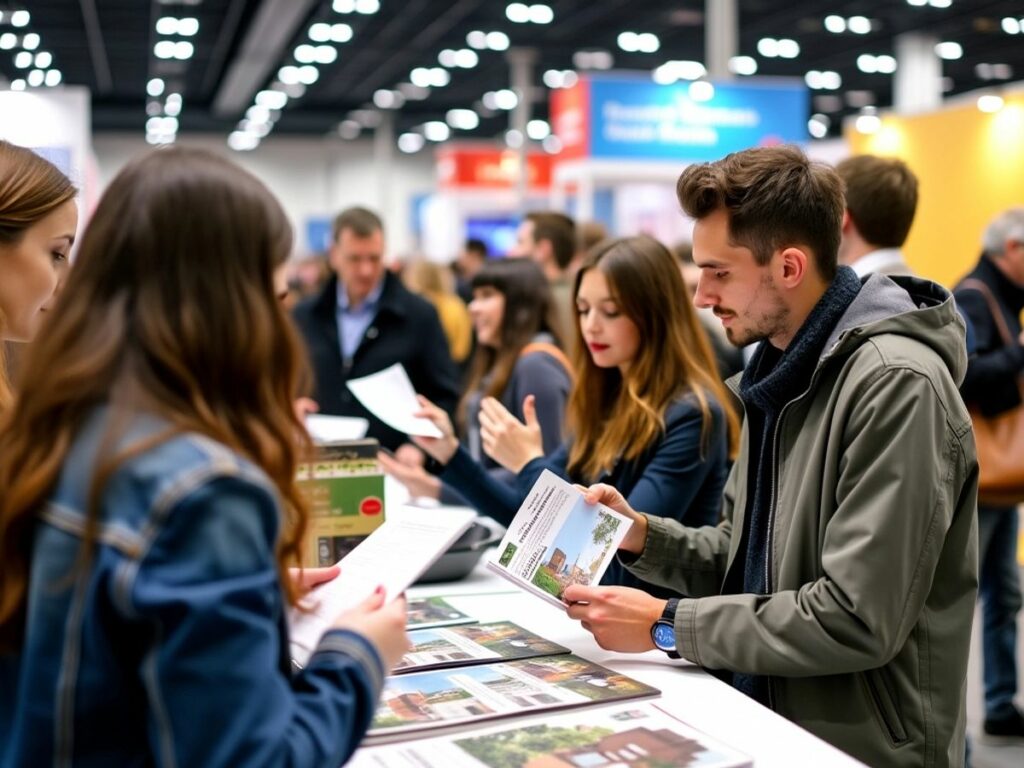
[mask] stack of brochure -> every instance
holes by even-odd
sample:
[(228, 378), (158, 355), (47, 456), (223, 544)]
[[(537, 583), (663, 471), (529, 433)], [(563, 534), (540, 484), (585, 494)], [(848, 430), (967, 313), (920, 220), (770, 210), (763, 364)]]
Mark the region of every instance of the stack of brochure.
[(537, 711), (583, 706), (658, 695), (660, 691), (643, 683), (574, 655), (564, 654), (392, 676), (386, 679), (378, 710), (368, 732), (368, 742), (407, 737), (426, 730)]
[(685, 724), (651, 703), (633, 703), (589, 712), (573, 712), (496, 727), (400, 744), (360, 749), (349, 764), (349, 768), (421, 768), (426, 765), (441, 768), (510, 768), (522, 766), (611, 767), (659, 768), (663, 766), (713, 768), (747, 768), (754, 764), (751, 759)]

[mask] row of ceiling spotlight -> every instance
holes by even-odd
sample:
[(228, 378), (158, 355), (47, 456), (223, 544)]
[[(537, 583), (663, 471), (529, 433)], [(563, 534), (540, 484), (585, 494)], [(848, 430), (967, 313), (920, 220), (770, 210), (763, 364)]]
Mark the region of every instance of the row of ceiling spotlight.
[(54, 61), (52, 53), (40, 49), (42, 40), (37, 32), (21, 32), (31, 24), (31, 12), (23, 9), (11, 10), (0, 10), (0, 30), (7, 27), (20, 31), (0, 31), (0, 49), (14, 51), (13, 62), (15, 68), (24, 71), (24, 76), (15, 78), (10, 85), (11, 90), (23, 91), (30, 87), (53, 87), (59, 85), (63, 78), (61, 71), (53, 65)]
[[(228, 147), (238, 151), (253, 150), (271, 132), (282, 111), (290, 101), (304, 97), (307, 87), (317, 82), (320, 76), (319, 66), (330, 65), (338, 59), (337, 45), (348, 43), (355, 37), (352, 25), (341, 21), (333, 22), (318, 21), (310, 25), (306, 33), (309, 42), (302, 42), (295, 47), (291, 57), (294, 63), (287, 63), (278, 68), (277, 77), (267, 88), (256, 93), (253, 102), (227, 139)], [(342, 15), (350, 14), (373, 15), (380, 10), (380, 0), (334, 0), (331, 7), (335, 13)], [(391, 94), (389, 104), (404, 103), (405, 94)]]

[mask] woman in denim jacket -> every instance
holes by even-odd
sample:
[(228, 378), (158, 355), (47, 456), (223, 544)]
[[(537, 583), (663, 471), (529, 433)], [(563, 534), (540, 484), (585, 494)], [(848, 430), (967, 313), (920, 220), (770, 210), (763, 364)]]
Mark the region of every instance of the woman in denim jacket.
[(0, 766), (337, 766), (350, 756), (371, 720), (385, 673), (406, 649), (404, 601), (383, 605), (379, 594), (337, 620), (303, 670), (293, 673), (287, 653), (285, 610), (298, 596), (298, 586), (283, 574), (296, 562), (306, 514), (294, 482), (296, 463), (309, 444), (291, 406), (303, 369), (300, 348), (276, 296), (278, 273), (290, 250), (291, 231), (280, 205), (259, 181), (214, 154), (171, 148), (134, 161), (115, 178), (95, 212), (63, 295), (22, 368), (18, 401), (0, 426)]

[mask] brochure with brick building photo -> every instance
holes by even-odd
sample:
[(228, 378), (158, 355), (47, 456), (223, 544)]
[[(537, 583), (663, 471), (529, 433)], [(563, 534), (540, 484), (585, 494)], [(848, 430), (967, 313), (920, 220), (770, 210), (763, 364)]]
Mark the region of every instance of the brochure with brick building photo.
[(394, 737), (403, 738), (425, 730), (536, 711), (582, 706), (657, 695), (657, 689), (619, 673), (570, 654), (392, 676), (386, 679), (377, 712), (368, 732), (368, 738), (377, 741)]
[(587, 504), (581, 492), (551, 472), (545, 469), (518, 511), (498, 549), (496, 561), (489, 561), (487, 566), (522, 588), (563, 609), (565, 605), (561, 599), (564, 589), (571, 584), (596, 585), (607, 569), (619, 545), (632, 523), (628, 518), (605, 506)]
[(460, 627), (417, 630), (409, 633), (412, 648), (392, 671), (393, 675), (439, 668), (447, 668), (493, 662), (569, 653), (569, 649), (530, 632), (511, 622), (496, 622)]
[(608, 708), (556, 714), (456, 735), (435, 737), (402, 744), (363, 748), (356, 753), (348, 768), (418, 768), (422, 766), (444, 766), (448, 768), (618, 768), (625, 766), (632, 768), (747, 768), (754, 764), (751, 759), (675, 718), (658, 704), (633, 703)]

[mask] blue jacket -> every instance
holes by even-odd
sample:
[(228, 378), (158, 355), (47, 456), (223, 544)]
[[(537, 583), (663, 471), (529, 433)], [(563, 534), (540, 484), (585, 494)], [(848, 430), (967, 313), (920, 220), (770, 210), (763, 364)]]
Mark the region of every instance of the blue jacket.
[[(669, 405), (665, 414), (665, 432), (635, 460), (618, 462), (610, 472), (594, 481), (610, 484), (622, 493), (633, 508), (651, 515), (678, 520), (688, 526), (717, 525), (721, 510), (721, 497), (728, 471), (727, 423), (721, 405), (710, 400), (713, 421), (707, 445), (702, 445), (701, 434), (703, 422), (701, 410), (692, 395), (684, 395)], [(584, 482), (583, 478), (568, 475), (567, 468), (570, 446), (565, 443), (551, 455), (533, 460), (524, 466), (511, 484), (502, 483), (482, 469), (461, 447), (442, 472), (441, 479), (455, 488), (482, 513), (508, 525), (542, 471), (548, 469), (571, 482)], [(614, 560), (600, 583), (640, 587), (659, 595), (665, 590), (636, 578)]]
[[(49, 501), (40, 511), (33, 538), (26, 633), (20, 654), (0, 656), (0, 767), (50, 766), (338, 766), (353, 752), (372, 718), (385, 671), (377, 652), (360, 634), (337, 630), (328, 631), (306, 668), (293, 674), (287, 650), (284, 604), (274, 554), (281, 514), (275, 490), (262, 471), (216, 442), (196, 435), (178, 435), (125, 461), (105, 484), (100, 495), (98, 541), (85, 569), (77, 571), (91, 477), (108, 419), (104, 409), (94, 414), (75, 439)], [(123, 447), (166, 426), (149, 418), (133, 420)]]

